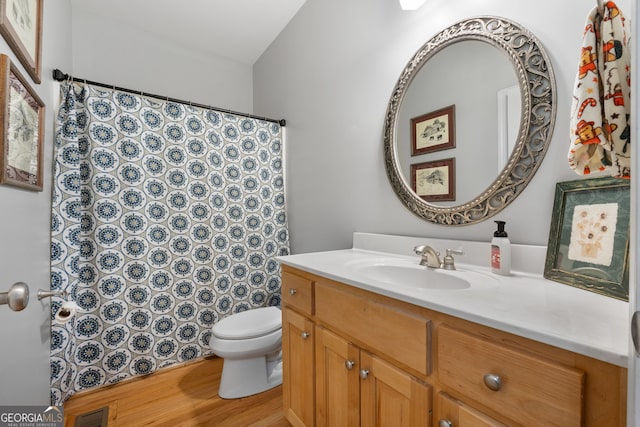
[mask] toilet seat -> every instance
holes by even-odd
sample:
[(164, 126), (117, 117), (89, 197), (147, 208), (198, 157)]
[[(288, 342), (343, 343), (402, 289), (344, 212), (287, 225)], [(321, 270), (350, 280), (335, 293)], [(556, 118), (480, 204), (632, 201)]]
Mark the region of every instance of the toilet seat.
[(229, 340), (240, 340), (260, 337), (281, 329), (282, 325), (281, 318), (281, 310), (277, 307), (264, 307), (237, 313), (223, 319), (212, 327), (212, 334), (217, 338)]

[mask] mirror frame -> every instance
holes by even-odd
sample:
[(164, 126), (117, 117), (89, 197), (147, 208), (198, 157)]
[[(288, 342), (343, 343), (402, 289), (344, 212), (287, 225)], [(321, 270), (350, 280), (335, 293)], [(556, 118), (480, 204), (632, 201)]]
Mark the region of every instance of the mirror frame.
[[(549, 146), (555, 122), (556, 112), (556, 85), (551, 63), (545, 51), (533, 34), (518, 24), (505, 18), (493, 16), (479, 16), (460, 21), (438, 33), (425, 43), (409, 61), (402, 72), (392, 93), (387, 109), (384, 126), (384, 160), (388, 178), (397, 196), (408, 209), (421, 218), (436, 224), (455, 226), (478, 223), (495, 215), (511, 203), (524, 189), (533, 177)], [(412, 191), (400, 170), (396, 147), (398, 143), (396, 133), (399, 109), (410, 84), (425, 63), (437, 53), (449, 45), (466, 40), (480, 40), (502, 50), (514, 66), (521, 93), (521, 120), (516, 144), (507, 163), (493, 183), (479, 195), (470, 201), (458, 206), (438, 206), (425, 201)]]

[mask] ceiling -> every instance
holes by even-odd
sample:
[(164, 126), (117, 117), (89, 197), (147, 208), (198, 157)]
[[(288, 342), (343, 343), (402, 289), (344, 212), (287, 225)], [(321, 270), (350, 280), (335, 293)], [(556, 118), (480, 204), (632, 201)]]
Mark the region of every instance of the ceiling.
[(79, 9), (116, 19), (127, 25), (133, 25), (155, 36), (195, 50), (230, 59), (246, 65), (253, 65), (307, 0), (119, 0), (71, 0), (72, 11)]

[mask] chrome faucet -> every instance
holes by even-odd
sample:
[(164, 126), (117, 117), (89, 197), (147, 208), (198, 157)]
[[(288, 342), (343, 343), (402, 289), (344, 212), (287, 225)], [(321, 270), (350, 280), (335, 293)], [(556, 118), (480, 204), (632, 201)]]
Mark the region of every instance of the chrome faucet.
[(464, 252), (461, 248), (460, 250), (446, 249), (446, 254), (444, 258), (443, 259), (442, 268), (446, 270), (456, 270), (455, 263), (455, 261), (452, 255), (453, 254), (460, 255), (464, 255)]
[(422, 245), (414, 247), (414, 252), (421, 257), (420, 265), (425, 266), (431, 268), (441, 268), (442, 264), (439, 257), (439, 253), (434, 250), (431, 246), (425, 245)]
[(431, 246), (425, 245), (422, 245), (414, 247), (414, 251), (416, 254), (421, 256), (420, 265), (429, 267), (430, 268), (441, 268), (447, 270), (456, 270), (455, 261), (452, 254), (460, 255), (464, 255), (464, 252), (461, 248), (460, 250), (446, 249), (446, 254), (442, 261), (439, 259), (439, 252), (436, 252)]

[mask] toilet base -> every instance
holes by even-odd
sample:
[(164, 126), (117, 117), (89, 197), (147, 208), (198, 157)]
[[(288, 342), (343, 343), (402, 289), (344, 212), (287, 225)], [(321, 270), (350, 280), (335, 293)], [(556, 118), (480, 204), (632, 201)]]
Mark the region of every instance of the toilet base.
[(218, 394), (222, 399), (234, 399), (253, 395), (268, 390), (281, 384), (282, 382), (282, 365), (281, 352), (272, 355), (241, 359), (229, 359), (225, 358), (223, 361), (223, 367)]

